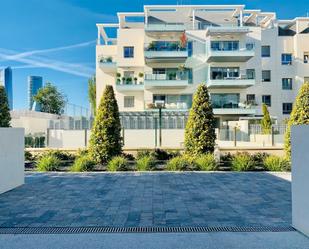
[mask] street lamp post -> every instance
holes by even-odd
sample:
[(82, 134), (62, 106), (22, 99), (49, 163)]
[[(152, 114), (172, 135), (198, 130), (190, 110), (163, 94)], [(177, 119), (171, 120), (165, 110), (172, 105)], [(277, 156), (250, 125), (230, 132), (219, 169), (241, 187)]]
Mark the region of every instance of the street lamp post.
[(163, 146), (162, 145), (162, 110), (165, 106), (165, 105), (164, 101), (155, 101), (155, 106), (159, 111), (159, 147)]

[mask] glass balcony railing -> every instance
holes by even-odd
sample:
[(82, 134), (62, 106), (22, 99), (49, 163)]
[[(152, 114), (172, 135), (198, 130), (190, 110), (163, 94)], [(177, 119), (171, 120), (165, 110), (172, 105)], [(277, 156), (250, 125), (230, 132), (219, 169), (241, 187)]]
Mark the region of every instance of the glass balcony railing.
[(184, 80), (188, 80), (188, 73), (186, 72), (174, 72), (176, 73), (162, 74), (145, 74), (145, 82), (146, 80), (157, 81), (171, 81)]
[(168, 51), (166, 52), (175, 51), (185, 51), (187, 50), (186, 46), (181, 46), (180, 42), (151, 42), (153, 43), (145, 44), (145, 51)]
[(173, 31), (184, 31), (185, 29), (185, 25), (182, 23), (149, 23), (145, 26), (145, 30), (148, 31), (160, 32)]

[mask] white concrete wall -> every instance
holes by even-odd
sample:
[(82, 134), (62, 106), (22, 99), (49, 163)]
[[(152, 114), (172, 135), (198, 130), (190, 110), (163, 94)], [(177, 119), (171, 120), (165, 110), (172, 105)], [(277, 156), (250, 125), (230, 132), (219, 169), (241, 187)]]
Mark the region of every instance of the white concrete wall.
[(49, 132), (48, 145), (49, 148), (61, 148), (72, 149), (85, 148), (85, 139), (88, 139), (87, 140), (88, 143), (90, 137), (90, 133), (91, 132), (87, 131), (87, 138), (86, 138), (85, 137), (85, 130), (50, 130)]
[(308, 151), (309, 145), (309, 125), (301, 125), (299, 126), (293, 126), (291, 132), (292, 156), (292, 223), (295, 228), (308, 236), (309, 236), (309, 196), (308, 192), (309, 188), (309, 166), (308, 168), (309, 155)]
[(10, 190), (24, 184), (24, 128), (0, 128), (0, 194)]

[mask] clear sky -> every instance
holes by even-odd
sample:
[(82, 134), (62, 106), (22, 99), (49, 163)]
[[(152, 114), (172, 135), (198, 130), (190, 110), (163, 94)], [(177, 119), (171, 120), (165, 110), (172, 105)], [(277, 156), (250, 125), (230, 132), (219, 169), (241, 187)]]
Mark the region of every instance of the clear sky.
[(258, 9), (276, 12), (278, 18), (283, 19), (293, 18), (297, 16), (306, 16), (309, 11), (308, 0), (189, 0), (0, 0), (1, 13), (0, 18), (0, 66), (11, 66), (13, 70), (13, 87), (14, 109), (22, 109), (27, 107), (27, 75), (34, 75), (43, 76), (44, 82), (53, 82), (68, 98), (68, 102), (88, 108), (87, 91), (87, 80), (95, 71), (95, 42), (97, 35), (96, 23), (117, 21), (115, 12), (134, 11), (142, 11), (143, 4), (246, 4), (247, 9)]

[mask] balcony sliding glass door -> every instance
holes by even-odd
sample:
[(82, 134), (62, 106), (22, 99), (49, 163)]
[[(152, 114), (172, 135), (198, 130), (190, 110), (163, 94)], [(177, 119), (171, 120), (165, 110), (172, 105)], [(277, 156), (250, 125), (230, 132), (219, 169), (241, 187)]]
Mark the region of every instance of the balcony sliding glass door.
[(213, 93), (215, 94), (211, 94), (211, 100), (213, 108), (237, 108), (239, 107), (239, 103), (240, 95), (238, 94), (217, 94)]
[(239, 50), (239, 41), (211, 41), (211, 50), (216, 51), (232, 51)]
[(232, 79), (239, 78), (240, 76), (239, 70), (240, 71), (238, 67), (212, 67), (210, 70), (210, 79), (213, 80), (219, 80)]

